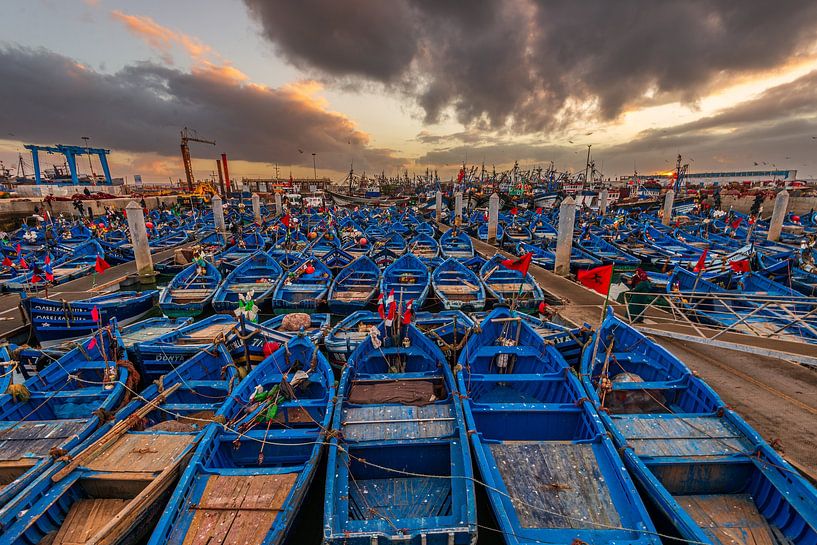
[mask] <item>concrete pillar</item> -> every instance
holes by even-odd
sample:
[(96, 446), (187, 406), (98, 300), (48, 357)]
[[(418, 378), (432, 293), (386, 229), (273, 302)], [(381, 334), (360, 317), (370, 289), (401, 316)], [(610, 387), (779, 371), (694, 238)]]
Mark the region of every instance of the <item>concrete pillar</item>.
[(570, 264), (575, 220), (576, 204), (572, 197), (567, 197), (560, 206), (557, 241), (554, 272), (562, 276), (567, 276), (570, 272)]
[(784, 189), (778, 193), (775, 199), (774, 207), (768, 231), (767, 239), (770, 241), (778, 241), (782, 230), (782, 226), (787, 212), (789, 197), (789, 193)]
[(463, 197), (461, 192), (456, 192), (455, 194), (454, 217), (462, 220), (462, 207)]
[(436, 193), (436, 203), (435, 207), (436, 213), (436, 219), (438, 222), (442, 222), (442, 192), (438, 190)]
[(214, 215), (215, 230), (219, 233), (226, 233), (226, 227), (224, 215), (223, 204), (222, 198), (218, 196), (214, 196), (211, 200), (212, 207)]
[(154, 272), (152, 258), (148, 241), (147, 233), (143, 211), (140, 205), (132, 200), (126, 207), (127, 220), (134, 252), (137, 275), (141, 278), (153, 278)]
[(253, 193), (251, 199), (252, 203), (252, 207), (255, 220), (259, 225), (262, 223), (261, 211), (260, 198), (257, 193)]
[(488, 244), (496, 244), (499, 207), (500, 198), (498, 194), (494, 192), (489, 199), (488, 216), (489, 216), (488, 223)]
[(663, 216), (662, 221), (663, 225), (669, 225), (671, 220), (675, 194), (673, 189), (669, 189), (665, 195), (663, 210)]
[(281, 193), (277, 192), (275, 194), (275, 214), (280, 216), (283, 212), (282, 201), (282, 197)]
[(602, 216), (606, 215), (607, 208), (609, 195), (608, 190), (605, 188), (600, 191), (599, 197), (599, 214)]

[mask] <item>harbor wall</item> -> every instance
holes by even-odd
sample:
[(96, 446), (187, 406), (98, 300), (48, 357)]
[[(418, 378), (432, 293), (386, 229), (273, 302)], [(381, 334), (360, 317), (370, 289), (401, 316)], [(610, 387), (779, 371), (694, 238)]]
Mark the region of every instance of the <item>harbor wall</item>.
[[(800, 215), (808, 213), (811, 210), (817, 210), (817, 196), (805, 196), (799, 195), (800, 191), (791, 191), (788, 206), (788, 211), (792, 213)], [(744, 213), (748, 214), (754, 201), (755, 196), (747, 196), (741, 197), (729, 195), (723, 195), (721, 198), (722, 210), (728, 210), (731, 208), (738, 212)], [(763, 210), (762, 217), (767, 218), (771, 216), (774, 205), (774, 195), (763, 200)]]

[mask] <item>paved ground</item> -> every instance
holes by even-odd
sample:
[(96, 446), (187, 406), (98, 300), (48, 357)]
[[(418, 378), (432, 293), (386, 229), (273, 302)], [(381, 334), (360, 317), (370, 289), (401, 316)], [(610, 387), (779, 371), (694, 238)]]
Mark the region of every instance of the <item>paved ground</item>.
[[(814, 480), (817, 479), (817, 370), (779, 359), (662, 337), (653, 337), (656, 341), (676, 355), (715, 389), (725, 402), (735, 409), (769, 442), (778, 440), (786, 458)], [(532, 264), (530, 271), (543, 288), (566, 303), (559, 314), (577, 324), (588, 323), (595, 327), (599, 322), (604, 299), (598, 293)], [(799, 343), (783, 343), (766, 339), (748, 339), (743, 335), (726, 334), (718, 339), (799, 352), (817, 358), (817, 348)], [(472, 239), (478, 252), (489, 257), (497, 252), (497, 248), (480, 241)], [(666, 319), (669, 315), (651, 309), (652, 323)], [(653, 323), (648, 326), (657, 329), (690, 329), (673, 325)], [(613, 304), (617, 311), (623, 307)]]

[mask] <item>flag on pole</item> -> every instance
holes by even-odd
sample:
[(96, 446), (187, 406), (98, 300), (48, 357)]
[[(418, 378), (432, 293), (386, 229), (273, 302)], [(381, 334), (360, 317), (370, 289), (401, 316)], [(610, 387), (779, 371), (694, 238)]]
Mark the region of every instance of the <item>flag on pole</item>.
[(47, 262), (43, 269), (45, 276), (47, 281), (52, 282), (53, 282), (54, 278), (52, 266), (51, 267), (50, 262), (51, 261)]
[(19, 256), (21, 252), (21, 244), (18, 242), (15, 247), (16, 252)]
[(533, 253), (529, 252), (517, 259), (506, 259), (501, 262), (502, 266), (509, 269), (514, 270), (521, 272), (523, 276), (527, 274), (532, 258), (532, 254)]
[(385, 324), (387, 327), (391, 326), (394, 320), (396, 312), (396, 302), (394, 298), (394, 289), (392, 289), (386, 299), (385, 304), (387, 308), (387, 314), (385, 320)]
[(8, 256), (5, 256), (2, 262), (2, 265), (5, 266), (9, 267), (13, 266), (13, 262), (11, 260)]
[(94, 322), (99, 322), (100, 318), (98, 308), (97, 306), (94, 306), (91, 311), (91, 317)]
[(610, 264), (587, 270), (579, 270), (577, 273), (577, 280), (583, 285), (603, 295), (609, 294), (609, 289), (612, 281), (613, 269), (613, 265)]
[(291, 225), (291, 217), (288, 213), (286, 215), (282, 217), (281, 222), (287, 229), (289, 229)]
[(413, 300), (409, 300), (406, 306), (406, 308), (403, 314), (402, 321), (402, 325), (407, 325), (411, 323), (413, 315)]
[(385, 316), (384, 299), (383, 293), (382, 292), (379, 296), (378, 301), (378, 311), (379, 315), (382, 320), (385, 320)]
[(110, 265), (103, 259), (99, 256), (97, 256), (96, 259), (95, 268), (96, 272), (100, 274), (104, 273), (104, 271), (110, 268)]
[(703, 251), (696, 264), (693, 269), (693, 272), (698, 273), (703, 273), (706, 269), (706, 259), (708, 251), (708, 247), (703, 249)]
[(750, 272), (751, 269), (749, 259), (741, 259), (743, 260), (732, 261), (729, 263), (730, 267), (733, 271), (737, 273), (741, 273)]
[(50, 253), (48, 253), (45, 258), (44, 261), (45, 264), (48, 265), (51, 263), (51, 258)]
[(20, 257), (19, 264), (19, 266), (23, 269), (28, 269), (29, 267), (26, 261), (23, 257)]

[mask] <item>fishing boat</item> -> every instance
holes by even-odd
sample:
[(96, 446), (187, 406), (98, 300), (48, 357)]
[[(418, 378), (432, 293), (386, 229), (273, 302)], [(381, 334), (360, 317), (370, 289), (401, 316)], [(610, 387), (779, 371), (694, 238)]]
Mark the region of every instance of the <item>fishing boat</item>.
[(13, 352), (16, 347), (14, 345), (4, 344), (0, 346), (0, 393), (6, 393), (13, 381), (14, 373), (18, 364), (13, 356)]
[[(483, 223), (478, 226), (477, 231), (477, 235), (480, 240), (487, 242), (488, 240), (488, 223)], [(496, 242), (500, 244), (504, 241), (505, 229), (501, 224), (497, 224), (496, 235)]]
[(103, 421), (105, 411), (112, 413), (129, 394), (125, 387), (129, 379), (134, 380), (126, 366), (119, 365), (118, 354), (122, 351), (114, 328), (104, 328), (89, 341), (75, 348), (28, 380), (0, 396), (0, 485), (0, 508), (46, 470), (55, 459), (70, 451), (86, 440)]
[(166, 316), (173, 317), (198, 316), (204, 312), (222, 281), (222, 276), (217, 267), (208, 261), (201, 261), (190, 265), (175, 276), (168, 286), (161, 294), (159, 300), (159, 305)]
[(19, 292), (44, 289), (47, 285), (55, 286), (90, 274), (94, 269), (98, 257), (104, 258), (104, 250), (96, 240), (87, 240), (74, 248), (64, 256), (54, 260), (49, 264), (54, 280), (47, 280), (44, 269), (37, 273), (31, 268), (15, 277), (10, 278), (1, 284), (6, 291)]
[(475, 251), (470, 237), (463, 231), (456, 229), (450, 229), (442, 234), (439, 241), (442, 255), (446, 258), (470, 259), (474, 257)]
[(237, 371), (225, 349), (219, 346), (213, 353), (201, 352), (175, 371), (163, 377), (160, 385), (154, 384), (118, 412), (113, 420), (106, 423), (88, 440), (39, 478), (0, 511), (0, 523), (4, 530), (0, 541), (5, 545), (99, 543), (116, 544), (135, 543), (145, 538), (161, 514), (163, 505), (185, 467), (202, 432), (229, 395), (229, 390), (237, 381)]
[(373, 300), (379, 284), (380, 270), (376, 263), (367, 256), (361, 256), (347, 266), (336, 276), (328, 294), (328, 305), (331, 312), (340, 315), (345, 315), (369, 306)]
[(616, 444), (627, 467), (665, 520), (672, 524), (684, 542), (726, 545), (737, 544), (804, 544), (817, 542), (817, 491), (738, 415), (726, 405), (710, 387), (672, 354), (609, 312), (582, 358), (582, 378), (586, 392)]
[(431, 283), (435, 294), (444, 309), (449, 310), (480, 311), (485, 307), (486, 299), (485, 289), (478, 275), (469, 269), (458, 260), (454, 258), (448, 258), (432, 272)]
[(139, 343), (148, 343), (162, 336), (170, 333), (192, 323), (192, 318), (188, 317), (182, 318), (168, 318), (163, 316), (150, 318), (119, 328), (122, 343), (129, 357), (135, 363), (139, 366), (138, 353), (135, 349), (135, 345)]
[(585, 238), (581, 238), (577, 242), (578, 247), (597, 258), (606, 264), (612, 263), (617, 271), (631, 270), (641, 265), (641, 259), (622, 250), (602, 237), (597, 235), (589, 235)]
[(144, 382), (148, 384), (164, 375), (173, 371), (195, 354), (214, 344), (223, 343), (230, 332), (236, 327), (237, 321), (233, 316), (220, 314), (216, 314), (202, 320), (173, 330), (154, 339), (135, 343), (130, 353), (135, 353), (134, 359), (138, 362), (140, 374)]
[(497, 308), (481, 323), (481, 332), (469, 338), (459, 360), (462, 370), (457, 377), (459, 390), (463, 397), (463, 407), (477, 466), (500, 530), (508, 544), (556, 543), (631, 544), (660, 544), (656, 531), (630, 477), (622, 466), (618, 454), (592, 407), (582, 401), (585, 396), (581, 385), (554, 346), (548, 345), (521, 317), (513, 315), (506, 308)]
[(514, 305), (514, 308), (524, 311), (535, 311), (544, 299), (544, 294), (541, 288), (529, 272), (523, 276), (520, 271), (505, 267), (501, 264), (506, 258), (499, 254), (495, 254), (492, 258), (485, 262), (480, 270), (480, 278), (484, 285), (487, 292), (501, 305)]
[(277, 260), (264, 251), (257, 251), (246, 259), (228, 274), (213, 296), (212, 303), (213, 308), (216, 312), (229, 313), (235, 312), (240, 302), (241, 295), (255, 302), (259, 308), (265, 308), (267, 303), (284, 273)]
[(428, 269), (422, 261), (411, 253), (407, 253), (400, 257), (385, 269), (381, 278), (380, 292), (385, 296), (393, 292), (396, 301), (405, 304), (412, 300), (415, 309), (420, 309), (427, 298), (430, 286), (430, 277)]
[(295, 329), (288, 327), (286, 315), (275, 316), (261, 323), (261, 325), (290, 337), (296, 336), (302, 332), (316, 345), (320, 344), (326, 332), (329, 330), (331, 322), (331, 315), (327, 313), (313, 313), (308, 315), (309, 319), (308, 325), (302, 328)]
[(76, 301), (56, 301), (51, 299), (22, 297), (20, 304), (30, 323), (35, 337), (42, 347), (50, 347), (69, 340), (88, 336), (100, 328), (107, 325), (113, 317), (121, 325), (126, 325), (137, 320), (152, 310), (157, 302), (159, 293), (156, 289), (142, 292), (126, 291), (112, 293)]
[(294, 312), (314, 313), (317, 307), (325, 301), (333, 278), (332, 272), (320, 259), (305, 257), (284, 275), (273, 293), (272, 306), (274, 314), (282, 314)]
[(216, 416), (226, 424), (212, 424), (206, 430), (147, 545), (241, 544), (246, 545), (279, 545), (286, 539), (317, 470), (332, 412), (332, 400), (335, 396), (334, 378), (326, 360), (307, 338), (299, 336), (264, 360), (239, 385)]
[(421, 233), (408, 242), (408, 251), (415, 255), (417, 257), (424, 260), (430, 260), (439, 256), (440, 252), (440, 247), (437, 241), (431, 236), (425, 233)]
[(669, 300), (685, 311), (692, 318), (703, 323), (732, 329), (741, 333), (758, 336), (767, 336), (776, 335), (798, 341), (817, 342), (817, 320), (803, 315), (798, 316), (781, 305), (771, 306), (764, 302), (762, 297), (752, 296), (745, 293), (730, 291), (700, 277), (696, 274), (680, 267), (675, 267), (669, 279), (666, 288)]
[(370, 328), (378, 325), (384, 320), (375, 312), (364, 310), (359, 310), (348, 315), (335, 325), (327, 334), (324, 343), (327, 352), (330, 365), (339, 373), (346, 364), (348, 358), (362, 341), (368, 336)]
[(477, 529), (473, 477), (466, 432), (452, 372), (440, 349), (411, 324), (394, 336), (392, 328), (378, 327), (376, 342), (371, 335), (356, 348), (343, 372), (339, 384), (328, 459), (324, 513), (324, 544), (369, 545), (373, 543), (440, 543), (465, 545), (475, 542)]

